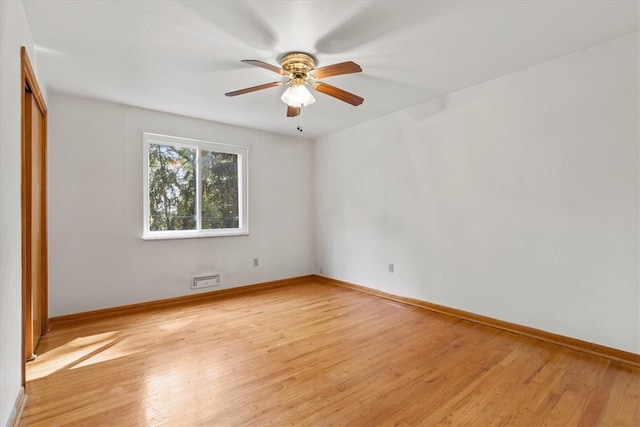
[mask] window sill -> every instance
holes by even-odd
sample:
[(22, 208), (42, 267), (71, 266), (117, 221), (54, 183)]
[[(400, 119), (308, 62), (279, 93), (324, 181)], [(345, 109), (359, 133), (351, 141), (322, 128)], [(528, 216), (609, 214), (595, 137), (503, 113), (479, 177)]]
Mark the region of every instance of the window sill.
[(142, 235), (142, 240), (163, 240), (180, 239), (203, 238), (228, 237), (249, 235), (248, 230), (244, 229), (239, 230), (235, 229), (233, 230), (220, 230), (213, 232), (196, 232), (198, 231), (190, 232), (186, 231), (174, 232), (156, 232), (146, 233)]

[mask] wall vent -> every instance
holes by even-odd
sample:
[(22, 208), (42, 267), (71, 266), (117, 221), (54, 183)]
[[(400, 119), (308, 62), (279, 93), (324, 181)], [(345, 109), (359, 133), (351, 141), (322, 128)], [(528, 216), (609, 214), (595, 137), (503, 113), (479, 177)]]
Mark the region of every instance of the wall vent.
[(191, 285), (191, 289), (199, 289), (203, 288), (216, 287), (221, 285), (220, 278), (220, 274), (215, 274), (211, 275), (198, 277), (194, 277)]

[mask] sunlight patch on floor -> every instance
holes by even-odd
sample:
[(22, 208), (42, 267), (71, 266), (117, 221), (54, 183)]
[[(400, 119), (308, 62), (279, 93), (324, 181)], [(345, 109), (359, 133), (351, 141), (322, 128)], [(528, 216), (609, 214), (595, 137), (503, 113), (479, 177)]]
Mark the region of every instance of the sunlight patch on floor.
[[(72, 369), (79, 366), (86, 366), (90, 364), (108, 360), (126, 355), (124, 351), (117, 349), (117, 345), (122, 344), (123, 338), (118, 337), (119, 331), (113, 331), (100, 334), (77, 338), (67, 343), (38, 355), (37, 359), (27, 364), (26, 375), (26, 380), (31, 381), (48, 376), (61, 369)], [(96, 357), (99, 358), (95, 360), (90, 360)]]

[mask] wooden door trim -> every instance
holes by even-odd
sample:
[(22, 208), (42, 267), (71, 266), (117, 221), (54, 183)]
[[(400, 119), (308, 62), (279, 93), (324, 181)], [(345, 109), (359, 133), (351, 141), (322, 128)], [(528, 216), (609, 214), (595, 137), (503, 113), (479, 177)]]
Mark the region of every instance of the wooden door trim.
[(21, 48), (21, 109), (22, 122), (21, 145), (21, 195), (22, 269), (22, 380), (23, 387), (26, 382), (25, 366), (26, 358), (31, 355), (26, 355), (26, 341), (28, 333), (27, 322), (27, 297), (31, 298), (27, 287), (29, 274), (25, 265), (27, 258), (27, 238), (30, 234), (27, 229), (26, 213), (31, 201), (27, 197), (27, 189), (31, 187), (32, 182), (30, 174), (30, 160), (27, 155), (31, 153), (28, 144), (30, 137), (30, 123), (25, 116), (27, 99), (26, 92), (29, 91), (33, 97), (42, 115), (41, 143), (43, 159), (40, 172), (41, 180), (40, 184), (42, 193), (42, 240), (41, 249), (42, 265), (40, 274), (42, 275), (42, 295), (40, 307), (42, 323), (42, 333), (46, 334), (48, 330), (48, 274), (47, 189), (46, 181), (47, 171), (47, 109), (45, 101), (29, 59), (25, 46)]
[[(21, 49), (22, 80), (25, 84), (29, 86), (30, 91), (34, 94), (36, 101), (40, 109), (45, 116), (47, 112), (47, 109), (45, 101), (37, 81), (30, 62), (26, 48), (23, 46)], [(24, 104), (24, 95), (22, 98)], [(24, 122), (23, 124), (23, 130), (24, 128)]]

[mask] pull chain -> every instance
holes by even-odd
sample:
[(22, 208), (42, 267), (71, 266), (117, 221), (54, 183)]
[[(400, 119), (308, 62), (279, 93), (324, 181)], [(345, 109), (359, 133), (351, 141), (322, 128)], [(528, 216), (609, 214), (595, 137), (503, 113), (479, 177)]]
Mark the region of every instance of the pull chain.
[(300, 117), (302, 110), (302, 108), (300, 108), (300, 113), (297, 118), (298, 123), (297, 125), (297, 129), (299, 132), (303, 132), (303, 130), (301, 126), (300, 125)]

